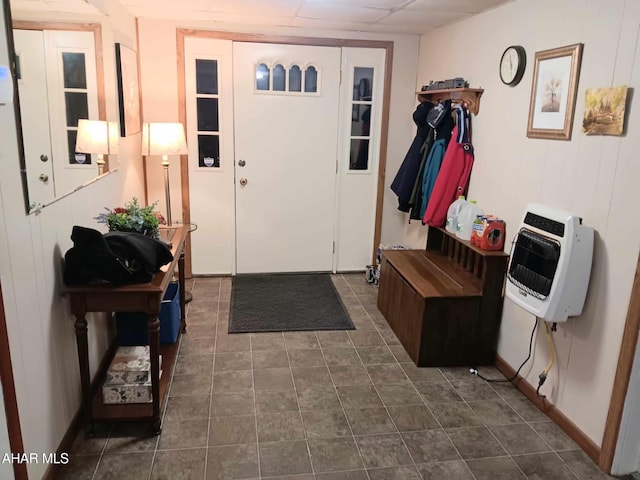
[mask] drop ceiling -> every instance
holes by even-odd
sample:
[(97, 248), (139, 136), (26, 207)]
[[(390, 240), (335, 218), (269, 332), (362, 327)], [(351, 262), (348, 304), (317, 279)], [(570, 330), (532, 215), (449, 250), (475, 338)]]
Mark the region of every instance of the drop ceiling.
[[(298, 28), (420, 34), (464, 19), (507, 2), (511, 0), (119, 0), (134, 16), (169, 19), (181, 21), (208, 21), (214, 28), (217, 23), (281, 26)], [(93, 7), (86, 2), (95, 3), (90, 0), (12, 0), (12, 8), (31, 11), (40, 9), (48, 11), (81, 13)]]

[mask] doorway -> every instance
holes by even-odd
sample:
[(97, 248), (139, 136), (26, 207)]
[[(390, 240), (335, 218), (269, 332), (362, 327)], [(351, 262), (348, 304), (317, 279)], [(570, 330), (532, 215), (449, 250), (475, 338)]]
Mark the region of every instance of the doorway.
[(189, 155), (182, 158), (183, 219), (199, 224), (191, 239), (191, 271), (195, 274), (218, 274), (363, 270), (371, 260), (379, 238), (384, 152), (386, 133), (382, 119), (388, 109), (388, 94), (390, 42), (351, 41), (355, 46), (344, 46), (330, 39), (300, 39), (300, 44), (291, 45), (291, 39), (260, 38), (274, 43), (264, 43), (248, 36), (210, 32), (178, 31), (178, 42), (184, 53), (184, 78), (178, 80), (185, 99), (184, 111)]

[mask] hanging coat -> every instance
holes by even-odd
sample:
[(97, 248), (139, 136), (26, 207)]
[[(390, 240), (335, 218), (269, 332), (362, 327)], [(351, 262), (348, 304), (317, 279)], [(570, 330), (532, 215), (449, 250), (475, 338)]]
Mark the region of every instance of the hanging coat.
[[(447, 100), (444, 104), (443, 115), (435, 127), (430, 121), (428, 122), (434, 129), (434, 137), (431, 148), (420, 170), (417, 186), (414, 190), (415, 196), (412, 201), (412, 207), (410, 219), (418, 219), (422, 220), (443, 160), (446, 149), (451, 137), (452, 130), (455, 124), (451, 114), (451, 102)], [(429, 117), (433, 114), (436, 108), (430, 111)]]
[(410, 208), (410, 200), (422, 158), (421, 150), (427, 139), (431, 129), (427, 123), (427, 115), (433, 106), (432, 102), (425, 102), (418, 105), (413, 115), (413, 119), (418, 128), (417, 133), (391, 185), (391, 189), (398, 197), (398, 209), (402, 211), (408, 212)]
[(445, 154), (440, 171), (437, 178), (423, 218), (423, 223), (435, 227), (441, 227), (445, 225), (448, 208), (455, 199), (466, 192), (474, 160), (473, 149), (468, 136), (467, 123), (467, 112), (461, 107), (456, 108), (457, 122)]

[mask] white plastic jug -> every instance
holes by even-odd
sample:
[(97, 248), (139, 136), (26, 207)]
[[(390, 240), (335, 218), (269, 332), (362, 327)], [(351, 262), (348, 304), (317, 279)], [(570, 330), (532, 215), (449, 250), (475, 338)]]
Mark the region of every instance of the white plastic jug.
[(473, 200), (463, 207), (459, 213), (456, 232), (456, 236), (460, 239), (470, 241), (474, 222), (477, 215), (482, 215), (483, 213), (482, 209), (477, 204), (475, 200)]
[(450, 206), (447, 213), (446, 226), (445, 225), (446, 230), (452, 233), (456, 233), (457, 227), (458, 216), (463, 207), (468, 203), (463, 196), (459, 196)]

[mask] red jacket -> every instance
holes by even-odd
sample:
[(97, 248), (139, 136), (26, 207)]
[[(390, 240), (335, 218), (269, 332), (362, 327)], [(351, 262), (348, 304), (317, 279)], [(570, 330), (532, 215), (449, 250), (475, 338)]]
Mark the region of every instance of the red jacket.
[(421, 223), (436, 227), (441, 227), (445, 225), (449, 206), (461, 195), (465, 195), (474, 161), (473, 148), (466, 133), (467, 115), (463, 108), (458, 108), (457, 122), (447, 149), (423, 218)]

